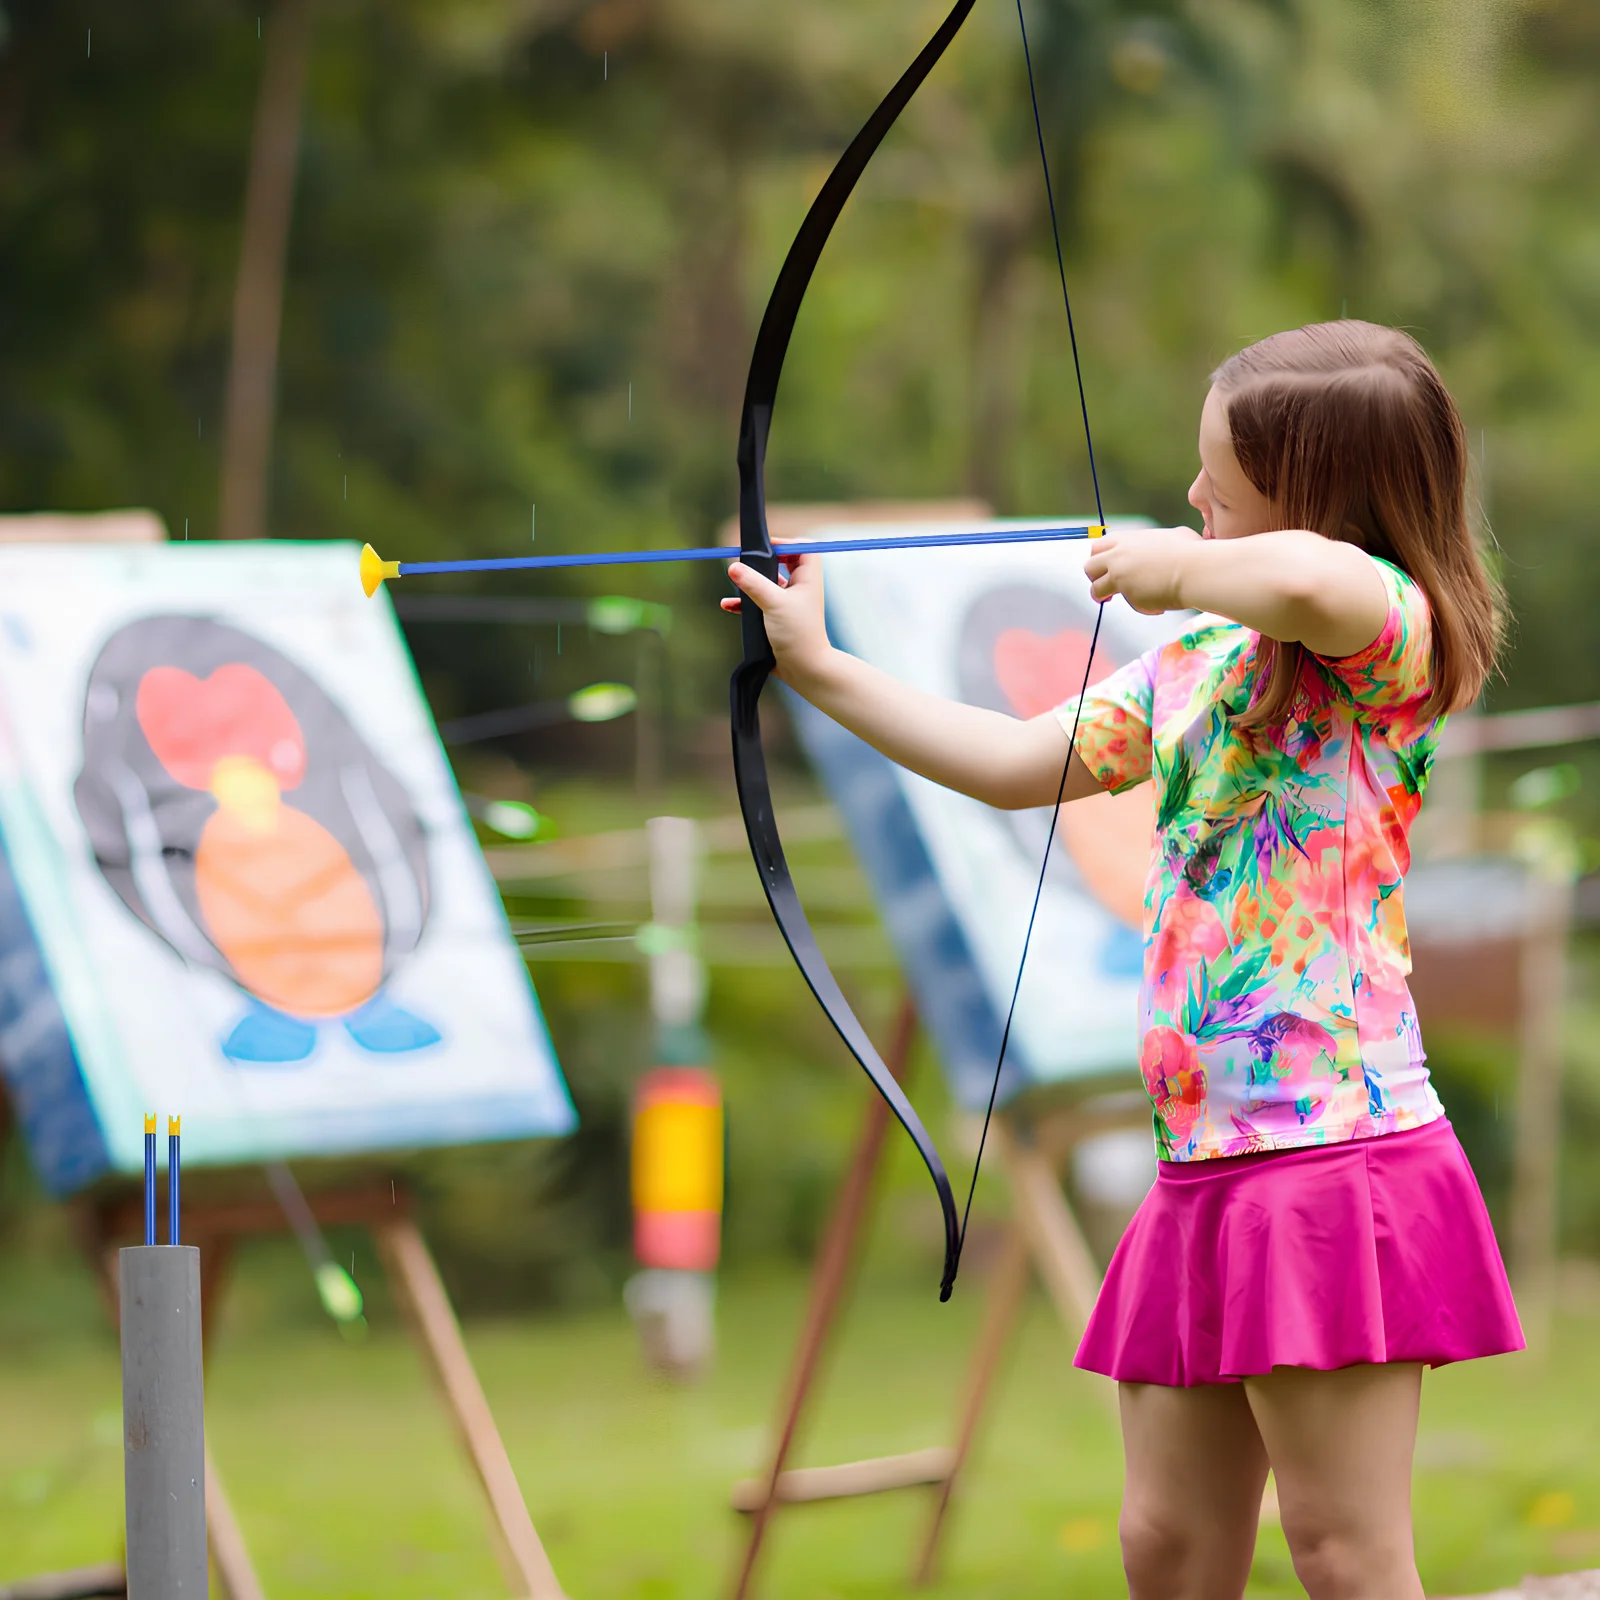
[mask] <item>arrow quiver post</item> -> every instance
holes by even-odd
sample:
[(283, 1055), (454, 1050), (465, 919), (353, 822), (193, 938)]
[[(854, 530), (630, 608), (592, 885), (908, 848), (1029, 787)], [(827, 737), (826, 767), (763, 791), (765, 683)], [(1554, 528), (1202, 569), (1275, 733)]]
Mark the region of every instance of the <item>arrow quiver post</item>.
[(155, 1245), (155, 1117), (145, 1117), (145, 1191), (146, 1245), (121, 1249), (117, 1260), (123, 1401), (127, 1590), (130, 1600), (205, 1600), (208, 1581), (200, 1251), (179, 1244), (179, 1120), (169, 1119), (169, 1244)]

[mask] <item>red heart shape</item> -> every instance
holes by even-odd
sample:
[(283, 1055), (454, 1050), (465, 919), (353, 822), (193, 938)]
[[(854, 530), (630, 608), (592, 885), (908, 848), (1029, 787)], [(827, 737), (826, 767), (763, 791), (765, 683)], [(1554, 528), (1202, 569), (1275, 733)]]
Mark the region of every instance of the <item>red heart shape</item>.
[(135, 707), (139, 725), (157, 758), (175, 781), (191, 789), (207, 790), (216, 762), (228, 756), (244, 756), (259, 761), (275, 778), (281, 790), (294, 788), (303, 778), (306, 761), (305, 743), (297, 720), (278, 688), (257, 669), (241, 663), (228, 663), (203, 680), (178, 667), (158, 666), (145, 673), (139, 685)]
[[(1002, 631), (995, 641), (993, 661), (998, 684), (1016, 715), (1026, 720), (1051, 710), (1077, 695), (1083, 685), (1091, 636), (1071, 628), (1047, 637), (1019, 627)], [(1089, 682), (1097, 682), (1114, 670), (1114, 664), (1099, 656)]]

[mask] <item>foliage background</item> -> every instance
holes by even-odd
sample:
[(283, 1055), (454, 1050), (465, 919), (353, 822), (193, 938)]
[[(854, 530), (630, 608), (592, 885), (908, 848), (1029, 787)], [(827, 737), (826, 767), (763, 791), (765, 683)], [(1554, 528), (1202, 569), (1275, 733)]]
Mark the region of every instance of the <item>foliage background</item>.
[[(319, 0), (288, 272), (269, 524), (277, 537), (369, 540), (390, 556), (515, 553), (540, 549), (709, 543), (732, 504), (734, 427), (752, 332), (784, 249), (835, 155), (938, 19), (938, 4), (815, 0), (788, 8), (715, 0)], [(1181, 520), (1206, 373), (1240, 345), (1284, 326), (1346, 314), (1407, 326), (1435, 355), (1469, 420), (1480, 496), (1518, 621), (1495, 708), (1600, 697), (1590, 621), (1600, 594), (1592, 511), (1600, 485), (1600, 14), (1588, 0), (1030, 0), (1029, 16), (1106, 506)], [(257, 7), (232, 0), (0, 0), (0, 511), (152, 505), (177, 539), (211, 537), (243, 179), (261, 50)], [(1086, 461), (1012, 9), (984, 3), (866, 176), (807, 299), (785, 374), (770, 467), (774, 498), (987, 496), (1002, 513), (1069, 513), (1090, 503)], [(541, 982), (585, 1131), (562, 1151), (509, 1148), (430, 1158), (417, 1166), (458, 1292), (481, 1305), (608, 1297), (626, 1262), (625, 1101), (643, 1042), (637, 973), (567, 968)], [(734, 1110), (730, 1259), (807, 1249), (858, 1104), (817, 1018), (795, 1007), (792, 982), (719, 982), (711, 1023)], [(632, 799), (622, 729), (516, 741), (462, 766), (464, 780), (493, 792), (562, 796), (577, 770), (610, 774), (612, 797), (565, 801), (575, 831), (661, 809), (726, 811), (720, 711), (729, 645), (714, 572), (682, 567), (637, 578), (636, 592), (671, 603), (669, 795)], [(414, 628), (411, 639), (438, 716), (468, 714), (617, 673), (612, 642), (537, 631)], [(1505, 1056), (1452, 1046), (1436, 1062), (1496, 1202), (1503, 1184)], [(1600, 1249), (1600, 1185), (1569, 1159), (1568, 1247)], [(1600, 1095), (1578, 1050), (1569, 1113), (1575, 1152), (1591, 1148)], [(1591, 785), (1568, 804), (1579, 830), (1600, 833), (1599, 766), (1578, 756)], [(13, 1163), (6, 1213), (15, 1236), (42, 1227)], [(887, 1016), (888, 978), (860, 979), (873, 1018)], [(580, 573), (541, 592), (588, 593)], [(1491, 800), (1519, 768), (1494, 770)]]

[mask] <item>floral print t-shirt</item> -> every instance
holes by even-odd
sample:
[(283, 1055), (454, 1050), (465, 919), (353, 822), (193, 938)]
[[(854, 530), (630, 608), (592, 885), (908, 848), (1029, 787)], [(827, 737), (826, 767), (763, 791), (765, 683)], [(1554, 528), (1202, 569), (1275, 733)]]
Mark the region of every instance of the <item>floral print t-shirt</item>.
[[(1420, 1126), (1443, 1114), (1429, 1077), (1406, 977), (1411, 967), (1401, 881), (1409, 863), (1408, 833), (1421, 801), (1443, 721), (1422, 716), (1431, 670), (1430, 616), (1425, 595), (1407, 575), (1379, 561), (1390, 600), (1386, 624), (1370, 647), (1344, 660), (1308, 656), (1288, 724), (1245, 738), (1229, 722), (1251, 702), (1259, 635), (1213, 616), (1093, 686), (1084, 699), (1076, 749), (1103, 786), (1118, 793), (1148, 779), (1155, 784), (1156, 830), (1144, 903), (1144, 975), (1140, 1006), (1141, 1068), (1154, 1108), (1159, 1155), (1181, 1161), (1342, 1142)], [(1056, 712), (1070, 733), (1075, 701)]]

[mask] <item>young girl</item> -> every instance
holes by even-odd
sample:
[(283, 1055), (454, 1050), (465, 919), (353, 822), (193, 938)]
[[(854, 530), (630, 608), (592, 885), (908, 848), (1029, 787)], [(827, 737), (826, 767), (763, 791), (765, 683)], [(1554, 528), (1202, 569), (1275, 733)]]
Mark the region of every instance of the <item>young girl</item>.
[[(1116, 1251), (1076, 1364), (1118, 1379), (1128, 1471), (1120, 1535), (1133, 1600), (1234, 1600), (1245, 1586), (1269, 1464), (1298, 1575), (1313, 1600), (1420, 1600), (1410, 1524), (1410, 1477), (1423, 1367), (1522, 1348), (1520, 1327), (1478, 1186), (1429, 1080), (1411, 999), (1402, 885), (1409, 839), (1446, 714), (1477, 700), (1500, 639), (1498, 601), (1468, 526), (1464, 427), (1435, 369), (1409, 336), (1348, 320), (1275, 335), (1239, 353), (1216, 372), (1199, 421), (1200, 470), (1188, 494), (1205, 525), (1106, 536), (1085, 566), (1097, 601), (1119, 594), (1141, 612), (1199, 611), (1186, 634), (1105, 679), (1084, 696), (1065, 798), (1154, 782), (1158, 817), (1146, 893), (1140, 1060), (1154, 1111), (1160, 1175)], [(895, 761), (939, 783), (1005, 809), (1054, 803), (1077, 705), (1024, 722), (915, 691), (828, 644), (819, 565), (803, 557), (783, 588), (736, 562), (731, 579), (762, 610), (783, 681)]]

